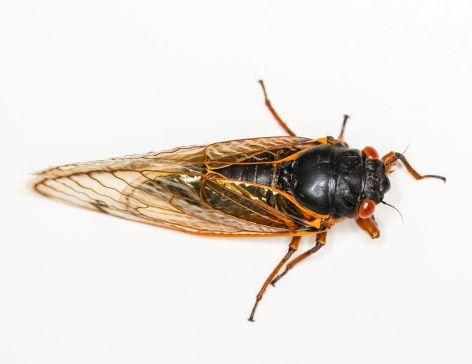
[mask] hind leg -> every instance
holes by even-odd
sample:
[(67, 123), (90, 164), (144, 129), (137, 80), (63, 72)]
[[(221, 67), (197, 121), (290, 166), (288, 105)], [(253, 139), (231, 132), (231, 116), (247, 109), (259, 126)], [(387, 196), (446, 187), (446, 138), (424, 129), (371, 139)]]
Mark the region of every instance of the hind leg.
[(268, 286), (271, 282), (276, 276), (278, 272), (282, 267), (298, 249), (301, 237), (298, 236), (293, 237), (291, 242), (287, 253), (284, 257), (269, 276), (263, 285), (258, 294), (250, 316), (249, 321), (254, 322), (254, 317), (256, 309), (264, 294)]
[(265, 99), (265, 105), (266, 105), (273, 116), (282, 128), (291, 136), (296, 136), (295, 134), (280, 117), (272, 106), (270, 101), (268, 98), (263, 81), (259, 80), (263, 90)]

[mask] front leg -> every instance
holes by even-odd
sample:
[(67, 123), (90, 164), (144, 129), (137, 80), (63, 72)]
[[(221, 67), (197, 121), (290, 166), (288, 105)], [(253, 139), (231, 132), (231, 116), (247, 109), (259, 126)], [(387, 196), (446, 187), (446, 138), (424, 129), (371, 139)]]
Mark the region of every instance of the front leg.
[(356, 218), (356, 222), (359, 227), (366, 232), (367, 232), (372, 239), (379, 238), (380, 236), (380, 232), (378, 228), (378, 226), (373, 216), (370, 217), (365, 219), (361, 218), (360, 217)]
[(440, 179), (446, 182), (446, 178), (442, 176), (434, 175), (420, 175), (409, 163), (405, 157), (402, 153), (394, 152), (392, 151), (384, 156), (381, 160), (385, 166), (387, 175), (391, 172), (391, 168), (396, 164), (398, 160), (401, 160), (409, 173), (412, 176), (417, 180), (428, 178), (435, 178)]

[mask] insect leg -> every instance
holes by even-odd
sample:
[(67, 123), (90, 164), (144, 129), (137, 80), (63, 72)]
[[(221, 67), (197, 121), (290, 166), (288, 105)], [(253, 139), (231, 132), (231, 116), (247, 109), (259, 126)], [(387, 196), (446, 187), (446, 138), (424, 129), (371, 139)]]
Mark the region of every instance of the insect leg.
[(312, 255), (316, 252), (323, 246), (326, 244), (326, 240), (327, 232), (325, 232), (317, 234), (316, 239), (316, 245), (311, 249), (305, 252), (287, 264), (286, 268), (285, 268), (284, 272), (274, 279), (271, 283), (275, 287), (275, 283), (279, 280), (290, 270), (297, 264), (301, 261), (307, 258)]
[(347, 122), (348, 119), (350, 118), (349, 115), (344, 115), (344, 118), (342, 126), (341, 131), (337, 139), (338, 140), (342, 142), (344, 142), (344, 132)]
[(381, 160), (386, 166), (387, 175), (398, 160), (401, 160), (409, 173), (417, 180), (428, 178), (437, 178), (442, 180), (446, 183), (446, 178), (441, 176), (435, 175), (421, 175), (413, 169), (403, 154), (392, 151), (383, 157)]
[(358, 218), (356, 220), (357, 225), (363, 230), (369, 234), (369, 235), (372, 239), (379, 238), (380, 236), (380, 232), (378, 228), (378, 226), (373, 216), (370, 217), (366, 219)]
[(263, 90), (265, 99), (265, 105), (266, 105), (273, 116), (279, 124), (289, 135), (294, 136), (295, 136), (295, 134), (280, 117), (272, 106), (270, 100), (268, 99), (264, 84), (262, 80), (259, 80)]
[(390, 152), (384, 156), (383, 156), (381, 160), (382, 162), (386, 167), (386, 173), (389, 174), (391, 169), (396, 163), (398, 159), (395, 154), (395, 152), (391, 151), (393, 152)]
[(281, 268), (289, 259), (298, 248), (301, 236), (296, 236), (292, 238), (292, 239), (287, 253), (267, 279), (263, 285), (256, 298), (256, 301), (250, 316), (248, 320), (254, 323), (254, 317), (256, 309), (266, 290), (268, 286), (277, 274)]

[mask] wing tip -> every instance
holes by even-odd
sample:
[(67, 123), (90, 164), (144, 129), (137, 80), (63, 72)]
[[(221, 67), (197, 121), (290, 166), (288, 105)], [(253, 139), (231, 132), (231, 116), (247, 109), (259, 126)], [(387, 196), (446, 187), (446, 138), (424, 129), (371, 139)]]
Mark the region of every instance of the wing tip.
[(37, 186), (45, 180), (44, 177), (43, 177), (37, 173), (36, 174), (35, 172), (36, 176), (29, 180), (26, 184), (26, 188), (30, 191), (32, 192), (41, 194), (42, 193), (38, 190)]

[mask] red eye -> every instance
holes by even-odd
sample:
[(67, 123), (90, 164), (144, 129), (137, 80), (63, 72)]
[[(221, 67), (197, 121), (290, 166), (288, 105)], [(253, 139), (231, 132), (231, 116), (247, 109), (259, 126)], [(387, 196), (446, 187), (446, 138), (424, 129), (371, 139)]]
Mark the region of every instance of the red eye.
[(366, 219), (373, 215), (373, 214), (375, 210), (375, 202), (370, 199), (365, 199), (362, 203), (359, 209), (358, 215), (363, 219)]
[(363, 150), (367, 157), (372, 160), (376, 160), (379, 159), (379, 155), (378, 152), (372, 147), (368, 146), (363, 149), (365, 150)]

